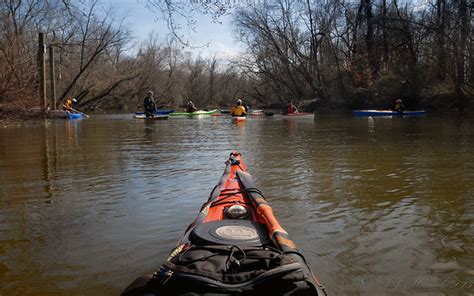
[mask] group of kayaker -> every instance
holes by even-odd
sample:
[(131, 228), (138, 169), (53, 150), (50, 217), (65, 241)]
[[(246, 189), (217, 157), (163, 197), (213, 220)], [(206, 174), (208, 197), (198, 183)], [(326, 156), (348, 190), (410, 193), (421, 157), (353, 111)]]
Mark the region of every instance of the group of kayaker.
[[(155, 112), (156, 112), (156, 106), (157, 104), (153, 96), (153, 92), (152, 91), (148, 91), (147, 95), (144, 100), (144, 104), (143, 102), (146, 117), (153, 117)], [(191, 113), (197, 111), (197, 109), (192, 101), (189, 101), (186, 107), (186, 112)]]
[[(243, 103), (241, 99), (238, 99), (235, 106), (231, 108), (230, 114), (233, 116), (243, 116), (247, 115), (248, 110), (248, 106)], [(287, 106), (283, 113), (286, 114), (298, 113), (299, 112), (297, 108), (293, 103), (292, 101), (287, 101)]]
[[(153, 96), (153, 92), (152, 91), (148, 91), (147, 96), (145, 97), (143, 105), (144, 105), (144, 109), (146, 117), (153, 117), (155, 112), (156, 112), (156, 108), (157, 104)], [(192, 101), (190, 100), (186, 106), (185, 110), (187, 113), (191, 113), (196, 111), (198, 110)]]
[[(144, 99), (143, 103), (145, 114), (147, 118), (154, 117), (156, 110), (157, 105), (153, 95), (153, 91), (147, 91), (147, 95)], [(233, 116), (246, 116), (248, 112), (248, 106), (240, 99), (237, 99), (235, 107), (234, 105), (229, 113)], [(78, 112), (73, 108), (77, 101), (75, 98), (67, 98), (63, 105), (63, 109), (73, 113)], [(290, 114), (299, 112), (297, 108), (290, 99), (287, 103), (286, 109), (284, 110), (284, 114)], [(402, 113), (405, 109), (402, 99), (396, 99), (394, 102), (394, 111)], [(191, 113), (197, 111), (196, 107), (192, 101), (189, 101), (186, 107), (186, 112)]]
[[(156, 110), (156, 103), (152, 91), (148, 91), (147, 95), (145, 98), (143, 103), (146, 117), (153, 117)], [(248, 112), (248, 106), (241, 99), (237, 99), (235, 107), (234, 105), (229, 113), (233, 116), (246, 116)], [(287, 107), (284, 112), (285, 114), (294, 113), (298, 113), (298, 109), (293, 103), (292, 101), (287, 101)], [(197, 109), (193, 102), (190, 100), (185, 108), (187, 113), (191, 113), (197, 111)]]
[[(144, 100), (144, 105), (145, 113), (147, 117), (153, 117), (156, 108), (156, 104), (153, 95), (153, 91), (148, 91), (147, 97)], [(240, 99), (237, 99), (235, 107), (234, 105), (229, 113), (233, 116), (246, 116), (248, 112), (248, 106)], [(290, 99), (287, 103), (286, 109), (284, 110), (284, 114), (288, 114), (299, 113), (298, 109)], [(396, 99), (395, 102), (394, 111), (399, 112), (403, 112), (405, 108), (401, 99)], [(189, 101), (186, 107), (186, 112), (191, 113), (197, 111), (197, 109), (193, 102)], [(65, 105), (69, 106), (72, 110), (72, 101), (68, 102), (68, 100)]]

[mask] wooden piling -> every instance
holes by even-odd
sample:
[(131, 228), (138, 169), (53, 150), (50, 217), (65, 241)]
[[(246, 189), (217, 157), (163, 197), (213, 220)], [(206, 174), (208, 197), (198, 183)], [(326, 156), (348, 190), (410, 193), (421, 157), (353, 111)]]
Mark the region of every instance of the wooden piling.
[(55, 111), (57, 108), (57, 103), (56, 90), (55, 71), (55, 64), (54, 62), (55, 58), (54, 47), (50, 45), (49, 49), (49, 53), (50, 73), (51, 93), (51, 101), (52, 107)]
[(46, 109), (47, 105), (47, 101), (46, 80), (46, 74), (45, 55), (46, 51), (45, 38), (45, 34), (40, 32), (39, 34), (38, 53), (38, 64), (39, 84), (40, 106)]

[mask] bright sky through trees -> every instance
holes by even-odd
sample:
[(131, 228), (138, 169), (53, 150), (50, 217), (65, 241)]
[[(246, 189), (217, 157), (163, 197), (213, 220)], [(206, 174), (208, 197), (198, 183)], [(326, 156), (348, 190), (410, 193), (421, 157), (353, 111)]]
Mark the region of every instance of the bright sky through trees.
[[(231, 16), (223, 16), (219, 18), (220, 23), (213, 22), (211, 17), (207, 15), (196, 14), (194, 19), (196, 22), (195, 31), (189, 28), (184, 20), (177, 20), (181, 25), (181, 29), (178, 33), (184, 40), (189, 41), (192, 46), (183, 48), (184, 52), (190, 52), (194, 55), (200, 55), (203, 57), (208, 57), (214, 55), (220, 60), (225, 60), (238, 54), (241, 49), (240, 45), (235, 42), (231, 28)], [(158, 39), (165, 39), (170, 32), (164, 20), (159, 20), (160, 15), (152, 11), (146, 7), (146, 0), (110, 0), (110, 3), (114, 8), (119, 16), (127, 16), (126, 23), (130, 28), (137, 44), (147, 39), (152, 34), (158, 34)]]

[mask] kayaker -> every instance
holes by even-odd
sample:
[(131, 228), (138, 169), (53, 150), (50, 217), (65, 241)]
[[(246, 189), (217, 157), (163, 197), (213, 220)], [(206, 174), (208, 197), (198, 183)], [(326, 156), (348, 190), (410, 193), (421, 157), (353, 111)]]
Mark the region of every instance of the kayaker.
[(186, 109), (187, 112), (190, 113), (197, 111), (197, 109), (192, 101), (189, 101)]
[(244, 109), (245, 107), (245, 112), (248, 113), (249, 108), (248, 103), (247, 105), (244, 101), (243, 104)]
[(230, 114), (233, 116), (245, 116), (247, 113), (245, 108), (241, 99), (238, 99), (236, 103), (236, 106), (232, 107)]
[(147, 95), (144, 100), (144, 109), (146, 117), (154, 117), (155, 110), (156, 108), (156, 104), (153, 96), (153, 92), (152, 91), (148, 91)]
[(293, 101), (288, 101), (287, 104), (287, 108), (286, 112), (287, 114), (294, 113), (298, 113), (298, 109), (296, 107), (292, 102)]
[(396, 112), (400, 112), (400, 113), (404, 111), (404, 107), (403, 103), (401, 99), (396, 99), (395, 101), (395, 105), (394, 109)]
[(69, 98), (68, 100), (67, 98), (63, 105), (63, 109), (66, 111), (74, 112), (73, 107), (74, 104), (78, 102), (77, 101), (75, 98)]

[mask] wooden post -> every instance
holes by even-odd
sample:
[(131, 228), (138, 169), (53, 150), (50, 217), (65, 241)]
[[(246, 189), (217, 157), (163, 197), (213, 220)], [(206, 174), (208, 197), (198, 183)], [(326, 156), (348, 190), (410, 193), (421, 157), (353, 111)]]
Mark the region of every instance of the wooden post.
[(44, 108), (48, 107), (47, 106), (46, 79), (46, 74), (45, 55), (46, 51), (45, 42), (45, 34), (43, 33), (39, 33), (38, 56), (38, 65), (39, 83), (40, 105)]
[(55, 70), (54, 56), (54, 47), (50, 45), (49, 49), (49, 53), (50, 71), (51, 93), (51, 99), (52, 107), (55, 111), (57, 109), (56, 92)]

